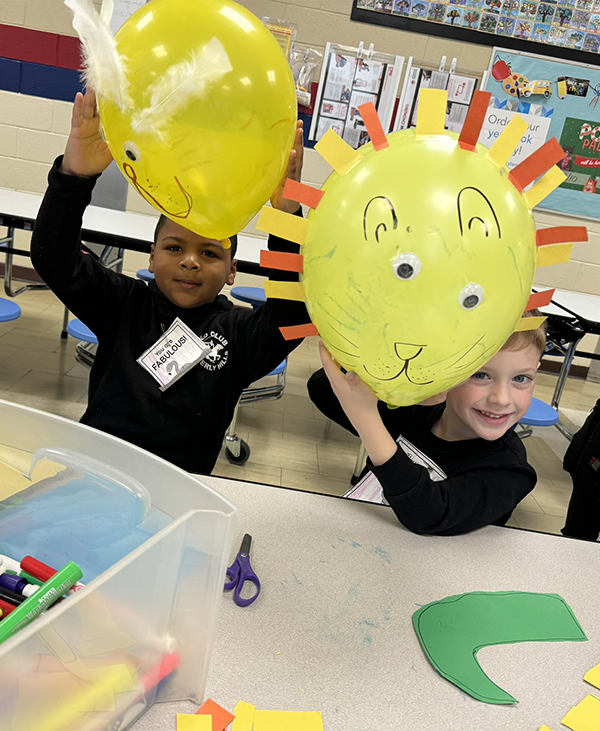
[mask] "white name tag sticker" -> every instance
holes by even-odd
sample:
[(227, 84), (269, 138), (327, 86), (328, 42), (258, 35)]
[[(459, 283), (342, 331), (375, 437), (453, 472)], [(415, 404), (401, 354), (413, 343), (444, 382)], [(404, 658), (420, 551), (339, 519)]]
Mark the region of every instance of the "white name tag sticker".
[(211, 351), (211, 346), (206, 343), (177, 317), (172, 324), (155, 344), (146, 350), (136, 361), (151, 374), (159, 384), (160, 390), (164, 391), (207, 356)]

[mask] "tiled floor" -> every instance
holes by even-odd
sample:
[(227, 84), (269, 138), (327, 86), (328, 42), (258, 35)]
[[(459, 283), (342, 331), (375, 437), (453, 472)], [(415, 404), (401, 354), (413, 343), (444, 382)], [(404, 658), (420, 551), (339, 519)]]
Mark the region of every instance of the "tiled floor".
[[(215, 470), (217, 475), (340, 495), (347, 489), (357, 456), (358, 440), (322, 416), (309, 400), (306, 391), (306, 382), (310, 374), (320, 366), (316, 340), (306, 340), (290, 357), (285, 392), (281, 399), (244, 406), (239, 412), (237, 432), (251, 447), (251, 459), (243, 466), (233, 466), (221, 455)], [(60, 341), (63, 308), (51, 292), (35, 291), (20, 294), (16, 300), (24, 312), (18, 320), (0, 324), (0, 398), (41, 409), (77, 420), (85, 409), (88, 371), (74, 361), (75, 341)], [(534, 435), (526, 440), (530, 461), (538, 473), (538, 485), (514, 512), (512, 524), (521, 528), (557, 533), (563, 525), (571, 487), (570, 478), (562, 469), (562, 457), (567, 445), (566, 440), (554, 427), (534, 430)], [(580, 425), (600, 394), (600, 385), (569, 378), (561, 404), (562, 420), (571, 427)], [(555, 375), (539, 374), (535, 394), (548, 401), (556, 380)], [(236, 284), (253, 283), (252, 278), (240, 275)]]

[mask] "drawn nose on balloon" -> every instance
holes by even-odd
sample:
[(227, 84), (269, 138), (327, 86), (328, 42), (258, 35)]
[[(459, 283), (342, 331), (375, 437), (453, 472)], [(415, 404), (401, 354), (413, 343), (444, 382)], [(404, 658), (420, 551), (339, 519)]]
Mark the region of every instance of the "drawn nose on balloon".
[(416, 344), (409, 343), (395, 342), (394, 347), (396, 354), (401, 360), (408, 361), (415, 359), (422, 351), (425, 346)]

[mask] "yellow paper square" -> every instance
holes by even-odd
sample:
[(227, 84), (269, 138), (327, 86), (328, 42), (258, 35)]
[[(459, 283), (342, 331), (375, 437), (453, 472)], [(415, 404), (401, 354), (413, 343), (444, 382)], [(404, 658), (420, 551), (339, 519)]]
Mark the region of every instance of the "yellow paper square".
[(417, 114), (416, 137), (444, 134), (444, 126), (447, 107), (447, 91), (439, 89), (428, 89), (420, 92), (418, 101)]
[(362, 159), (362, 155), (351, 147), (345, 142), (330, 128), (315, 146), (317, 151), (334, 169), (339, 175), (344, 175), (355, 165)]
[(596, 687), (600, 689), (600, 664), (599, 664), (585, 673), (584, 680)]
[(537, 267), (544, 267), (567, 262), (570, 260), (573, 246), (573, 244), (557, 244), (555, 245), (548, 245), (537, 248)]
[(488, 151), (486, 155), (488, 159), (499, 167), (506, 165), (528, 128), (528, 124), (521, 116), (514, 116), (496, 141)]
[(177, 731), (212, 731), (212, 716), (204, 714), (183, 714), (177, 713)]
[(256, 710), (254, 718), (254, 731), (323, 731), (323, 725), (321, 712), (272, 711), (264, 710)]
[(538, 730), (541, 731), (551, 731), (551, 729), (545, 725), (544, 725)]
[(561, 723), (574, 731), (598, 731), (600, 728), (600, 699), (593, 695), (589, 695), (569, 711), (562, 720)]
[(255, 711), (255, 706), (240, 700), (235, 707), (233, 712), (235, 717), (233, 722), (231, 731), (253, 731), (253, 727)]

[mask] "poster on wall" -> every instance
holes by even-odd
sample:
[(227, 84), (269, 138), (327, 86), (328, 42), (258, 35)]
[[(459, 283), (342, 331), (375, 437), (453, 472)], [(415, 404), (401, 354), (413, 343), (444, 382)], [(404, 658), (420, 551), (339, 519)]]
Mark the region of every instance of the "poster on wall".
[(324, 59), (315, 104), (315, 110), (308, 139), (319, 141), (330, 128), (356, 150), (370, 140), (364, 123), (358, 110), (361, 105), (371, 102), (375, 105), (384, 129), (389, 130), (404, 60), (403, 57), (373, 52), (363, 52), (362, 48), (356, 48), (328, 43), (325, 50)]
[(600, 0), (353, 0), (351, 20), (393, 27), (412, 32), (441, 36), (489, 46), (501, 45), (510, 49), (553, 56), (582, 63), (600, 64)]
[(509, 164), (511, 168), (551, 137), (556, 137), (566, 153), (559, 166), (566, 174), (566, 180), (540, 204), (539, 208), (571, 215), (600, 220), (600, 142), (600, 67), (562, 62), (556, 59), (515, 52), (502, 48), (494, 48), (485, 87), (493, 96), (479, 141), (489, 147), (515, 113), (524, 117), (529, 126)]

